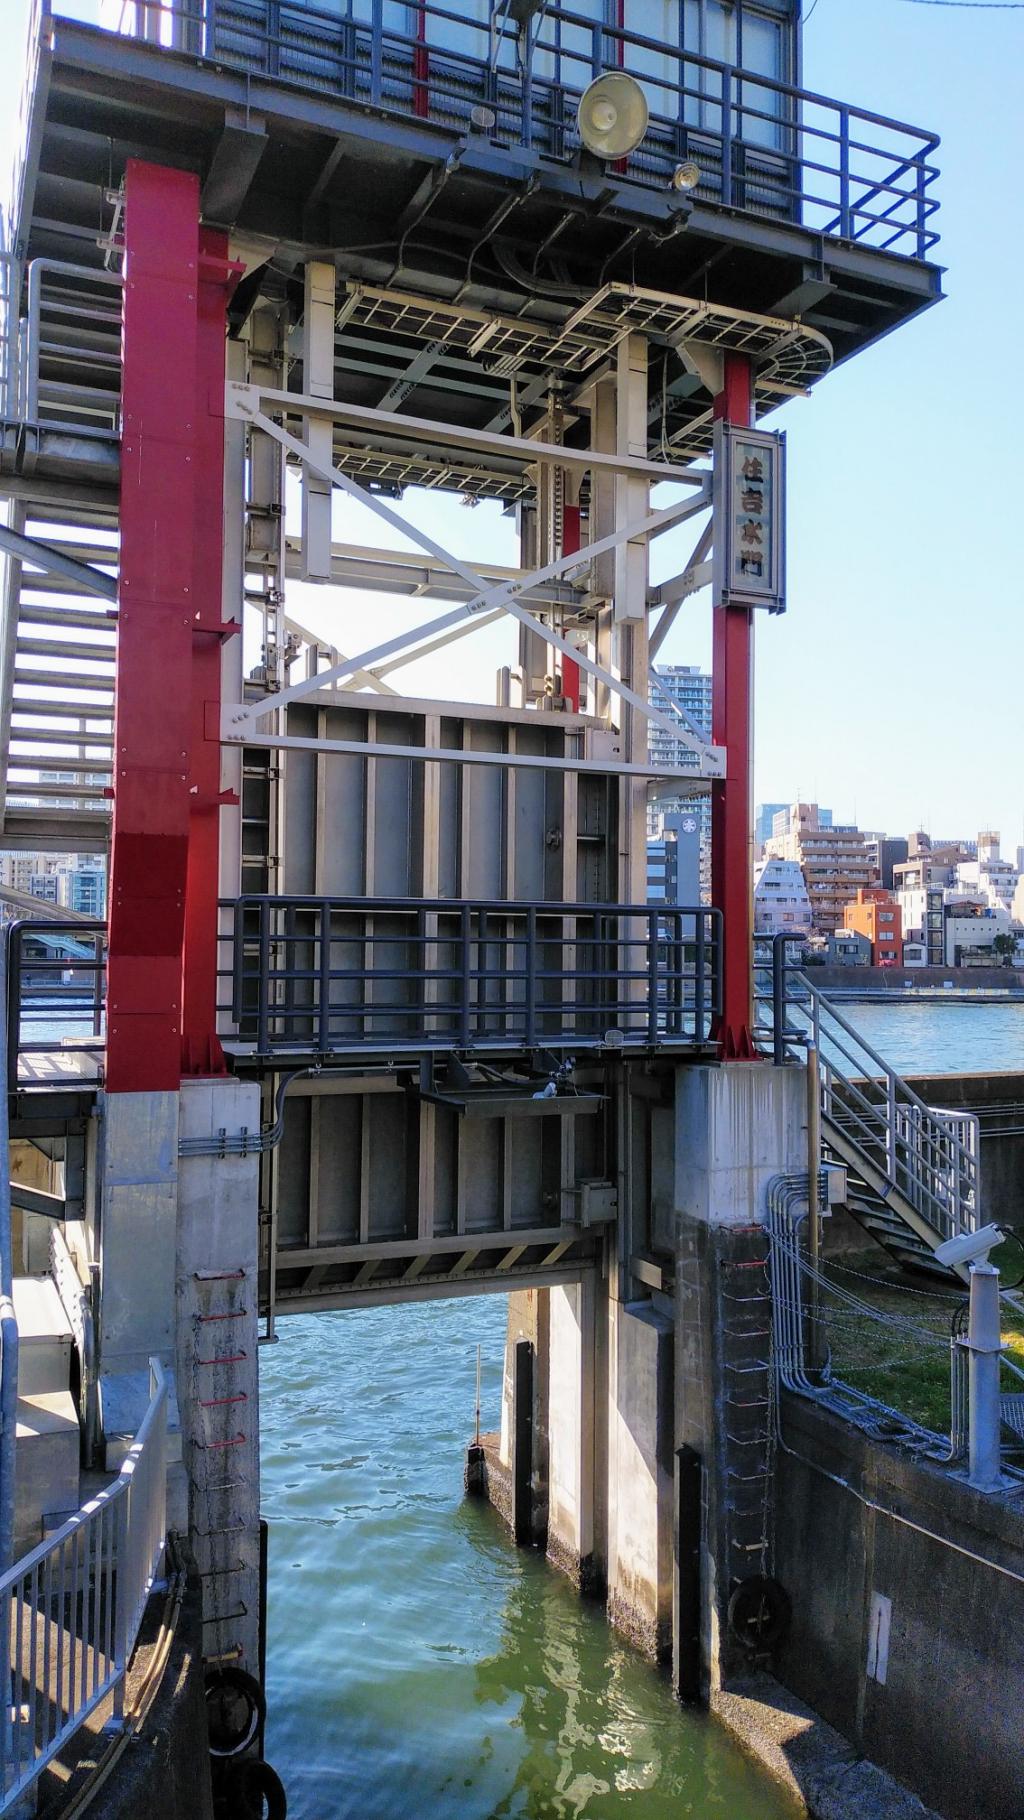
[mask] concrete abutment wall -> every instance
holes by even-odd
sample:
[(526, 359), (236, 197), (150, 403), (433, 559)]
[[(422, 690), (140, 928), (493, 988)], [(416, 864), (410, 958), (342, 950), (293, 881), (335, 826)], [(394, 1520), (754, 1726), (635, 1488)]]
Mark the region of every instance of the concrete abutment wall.
[[(680, 1578), (678, 1535), (693, 1527), (693, 1513), (678, 1509), (676, 1454), (692, 1448), (701, 1459), (701, 1682), (717, 1686), (730, 1665), (724, 1613), (735, 1578), (765, 1570), (765, 1481), (760, 1469), (767, 1404), (768, 1329), (763, 1212), (768, 1179), (805, 1161), (804, 1089), (800, 1072), (745, 1063), (729, 1069), (698, 1067), (677, 1070), (671, 1096), (653, 1100), (642, 1142), (630, 1118), (629, 1167), (619, 1170), (618, 1250), (576, 1287), (524, 1292), (510, 1299), (501, 1433), (486, 1447), (488, 1492), (513, 1528), (516, 1485), (529, 1487), (529, 1537), (584, 1590), (606, 1594), (610, 1621), (653, 1661), (670, 1660)], [(534, 1351), (529, 1422), (516, 1407), (516, 1350), (526, 1344)]]

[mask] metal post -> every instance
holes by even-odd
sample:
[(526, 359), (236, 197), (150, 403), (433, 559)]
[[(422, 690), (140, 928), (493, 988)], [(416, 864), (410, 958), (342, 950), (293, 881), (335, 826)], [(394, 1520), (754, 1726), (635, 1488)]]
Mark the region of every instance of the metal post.
[[(724, 604), (716, 599), (713, 614), (713, 672), (712, 741), (726, 748), (726, 776), (712, 783), (712, 901), (725, 912), (723, 944), (723, 1007), (714, 1034), (721, 1045), (723, 1059), (749, 1059), (756, 1054), (751, 1034), (753, 939), (752, 875), (752, 685), (753, 613), (748, 606)], [(753, 415), (753, 379), (750, 358), (729, 352), (724, 356), (723, 387), (714, 402), (715, 417), (735, 424), (749, 426)]]
[(701, 1602), (702, 1466), (699, 1454), (690, 1446), (684, 1445), (675, 1453), (675, 1519), (674, 1604), (672, 1634), (672, 1676), (674, 1691), (681, 1701), (694, 1703), (700, 1700), (702, 1691)]
[(115, 697), (114, 803), (110, 874), (109, 1001), (106, 1091), (177, 1091), (181, 1076), (182, 957), (190, 815), (188, 755), (192, 730), (193, 542), (196, 516), (197, 308), (199, 245), (199, 184), (195, 175), (129, 159), (126, 173), (123, 362), (123, 432), (121, 445), (119, 618)]
[(195, 509), (192, 532), (192, 604), (191, 735), (189, 747), (190, 807), (183, 949), (181, 1067), (185, 1075), (216, 1076), (228, 1071), (217, 1032), (218, 913), (220, 854), (221, 752), (219, 729), (222, 671), (221, 624), (223, 619), (224, 475), (225, 429), (221, 399), (225, 378), (225, 310), (234, 279), (228, 260), (228, 236), (219, 230), (205, 228), (200, 231), (196, 351), (197, 369), (197, 408), (194, 439)]
[(969, 1359), (969, 1485), (982, 1492), (992, 1492), (1002, 1488), (1000, 1441), (1000, 1361), (1001, 1349), (999, 1282), (999, 1271), (987, 1259), (970, 1265), (968, 1349)]
[(808, 1227), (808, 1253), (812, 1274), (809, 1279), (807, 1298), (807, 1362), (811, 1370), (820, 1369), (822, 1361), (818, 1272), (820, 1267), (820, 1185), (821, 1139), (819, 1056), (814, 1039), (808, 1039), (806, 1070), (807, 1110)]
[(785, 1032), (788, 1019), (786, 980), (786, 946), (788, 938), (784, 935), (774, 937), (772, 945), (773, 1042), (773, 1058), (776, 1065), (782, 1065), (786, 1058)]
[(516, 1342), (514, 1360), (513, 1405), (513, 1539), (520, 1545), (530, 1545), (533, 1540), (534, 1347), (531, 1341), (523, 1339)]

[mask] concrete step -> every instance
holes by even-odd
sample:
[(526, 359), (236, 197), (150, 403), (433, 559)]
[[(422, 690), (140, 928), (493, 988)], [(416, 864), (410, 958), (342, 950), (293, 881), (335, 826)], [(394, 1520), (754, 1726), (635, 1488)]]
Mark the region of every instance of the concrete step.
[(15, 1556), (19, 1557), (36, 1546), (55, 1519), (61, 1520), (79, 1508), (80, 1431), (76, 1406), (67, 1389), (19, 1397), (17, 1409), (16, 1464)]
[(72, 1331), (53, 1277), (16, 1277), (13, 1286), (13, 1299), (19, 1334), (19, 1359), (18, 1382), (20, 1395), (29, 1397), (41, 1393), (65, 1392), (69, 1389)]

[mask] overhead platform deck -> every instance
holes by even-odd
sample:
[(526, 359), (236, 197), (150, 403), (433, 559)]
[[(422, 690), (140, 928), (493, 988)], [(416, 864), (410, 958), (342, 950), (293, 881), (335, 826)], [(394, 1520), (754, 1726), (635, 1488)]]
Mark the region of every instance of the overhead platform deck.
[[(261, 293), (301, 304), (301, 265), (310, 254), (332, 257), (338, 273), (336, 398), (479, 430), (531, 432), (556, 384), (565, 410), (565, 442), (586, 441), (587, 388), (625, 332), (642, 331), (651, 343), (650, 448), (684, 462), (709, 448), (712, 392), (681, 344), (752, 351), (762, 413), (937, 299), (934, 137), (775, 81), (745, 79), (731, 110), (701, 101), (701, 127), (667, 130), (655, 116), (645, 146), (622, 168), (587, 158), (534, 82), (533, 112), (510, 74), (487, 72), (487, 38), (413, 66), (411, 42), (388, 30), (376, 63), (359, 18), (329, 32), (327, 18), (292, 5), (276, 40), (260, 22), (264, 8), (217, 7), (211, 25), (189, 25), (179, 50), (54, 17), (43, 36), (33, 93), (16, 244), (20, 256), (86, 264), (116, 283), (120, 185), (129, 156), (199, 172), (205, 219), (227, 226), (246, 269), (232, 307), (237, 325)], [(335, 457), (372, 486), (437, 485), (514, 500), (530, 484), (520, 462), (443, 453), (407, 439), (375, 437), (372, 452), (350, 424), (335, 428)], [(69, 478), (68, 454), (79, 456), (81, 477), (104, 487), (110, 453), (54, 446), (32, 470)], [(705, 95), (730, 76), (699, 57), (678, 68), (680, 118), (688, 117), (692, 61)], [(622, 67), (648, 67), (649, 41), (626, 31), (613, 48)], [(92, 385), (117, 386), (116, 369), (95, 359), (107, 327), (99, 320), (88, 338)], [(692, 192), (671, 187), (679, 157), (700, 169)], [(58, 376), (73, 386), (76, 353), (69, 348), (65, 368), (50, 345)], [(4, 466), (23, 474), (20, 450), (7, 448)], [(561, 72), (578, 93), (590, 72)]]

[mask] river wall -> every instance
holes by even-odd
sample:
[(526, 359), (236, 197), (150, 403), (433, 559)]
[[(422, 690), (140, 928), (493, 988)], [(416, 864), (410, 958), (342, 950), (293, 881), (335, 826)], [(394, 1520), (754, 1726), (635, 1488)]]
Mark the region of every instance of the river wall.
[(1019, 1820), (1024, 1782), (1024, 1729), (1021, 1724), (1021, 1689), (1024, 1684), (1024, 1536), (1020, 1496), (982, 1496), (944, 1470), (902, 1456), (802, 1398), (783, 1395), (776, 1481), (776, 1574), (793, 1596), (792, 1624), (775, 1662), (779, 1678), (872, 1759), (951, 1820)]
[(954, 1000), (961, 995), (992, 994), (1024, 998), (1024, 969), (1002, 967), (878, 967), (812, 964), (807, 966), (808, 978), (818, 990), (835, 997), (915, 997), (930, 993)]

